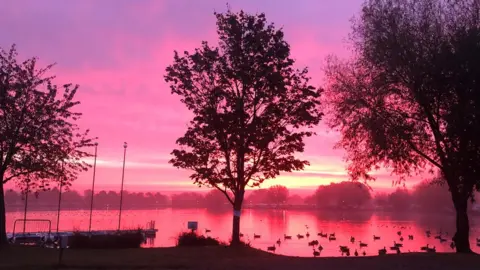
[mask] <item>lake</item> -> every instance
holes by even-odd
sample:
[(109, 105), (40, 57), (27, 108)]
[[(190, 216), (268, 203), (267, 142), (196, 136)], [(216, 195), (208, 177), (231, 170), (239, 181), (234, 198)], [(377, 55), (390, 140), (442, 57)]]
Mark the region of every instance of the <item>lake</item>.
[[(312, 247), (308, 246), (308, 241), (318, 240), (324, 248), (320, 256), (340, 256), (339, 245), (349, 246), (353, 257), (356, 248), (361, 255), (364, 250), (367, 255), (377, 255), (379, 249), (386, 247), (389, 253), (395, 253), (388, 248), (393, 246), (394, 241), (403, 243), (402, 252), (419, 252), (421, 246), (428, 244), (436, 247), (437, 252), (452, 252), (450, 244), (454, 231), (455, 217), (442, 215), (377, 213), (366, 211), (342, 213), (325, 211), (269, 210), (247, 209), (242, 212), (241, 223), (241, 231), (244, 235), (244, 241), (249, 241), (253, 247), (265, 250), (279, 239), (281, 243), (274, 252), (278, 254), (309, 257), (313, 255)], [(145, 227), (149, 221), (154, 220), (158, 231), (155, 239), (147, 243), (144, 247), (167, 247), (175, 245), (178, 232), (187, 231), (187, 221), (198, 221), (199, 233), (205, 233), (205, 229), (212, 230), (208, 235), (228, 242), (231, 233), (232, 215), (231, 211), (213, 211), (205, 209), (175, 209), (167, 208), (155, 210), (127, 210), (122, 212), (121, 227), (127, 229)], [(69, 211), (65, 210), (61, 212), (59, 229), (67, 231), (76, 230), (88, 230), (89, 216), (89, 210), (81, 210)], [(92, 230), (116, 229), (118, 225), (118, 210), (113, 210), (93, 211)], [(27, 219), (51, 219), (52, 231), (56, 231), (57, 217), (57, 211), (37, 211), (28, 213)], [(476, 246), (476, 237), (480, 237), (480, 217), (470, 217), (471, 229), (471, 242), (473, 251), (480, 252), (480, 247)], [(23, 219), (23, 211), (7, 212), (7, 231), (13, 232), (14, 219)], [(38, 222), (27, 223), (26, 231), (44, 231), (47, 223)], [(316, 235), (320, 232), (336, 234), (336, 241), (331, 241)], [(442, 243), (433, 237), (440, 231), (448, 241)], [(306, 235), (307, 231), (311, 234), (309, 238), (297, 239), (296, 234)], [(359, 241), (367, 243), (369, 247), (359, 248)], [(16, 232), (23, 230), (23, 224), (17, 224)], [(405, 241), (401, 242), (397, 233), (400, 230)], [(429, 239), (426, 235), (425, 230), (431, 230), (432, 235)], [(291, 235), (292, 240), (284, 240), (284, 234)], [(261, 239), (253, 239), (253, 234), (261, 234)], [(373, 241), (373, 235), (381, 236), (380, 240)], [(356, 242), (350, 243), (350, 237), (354, 237)], [(413, 235), (414, 240), (409, 240), (407, 235)]]

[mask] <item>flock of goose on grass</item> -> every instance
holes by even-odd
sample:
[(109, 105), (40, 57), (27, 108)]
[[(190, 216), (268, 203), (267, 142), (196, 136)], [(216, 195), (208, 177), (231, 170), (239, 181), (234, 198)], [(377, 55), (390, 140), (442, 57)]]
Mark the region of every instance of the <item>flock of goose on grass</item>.
[[(401, 231), (407, 228), (403, 226), (399, 226), (396, 233), (400, 242), (394, 241), (389, 250), (394, 252), (400, 254), (403, 247), (403, 242), (405, 239)], [(310, 240), (307, 245), (312, 247), (314, 257), (320, 256), (321, 252), (324, 248), (318, 240)], [(361, 241), (357, 241), (359, 248), (354, 250), (353, 254), (356, 256), (362, 255), (366, 257), (367, 253), (363, 248), (369, 247), (367, 243)], [(322, 232), (317, 233), (317, 237), (328, 239), (329, 242), (336, 241), (336, 237), (335, 233), (326, 233)], [(444, 237), (448, 236), (448, 232), (443, 232), (440, 230), (434, 238), (443, 244), (448, 241)], [(339, 251), (342, 256), (350, 256), (351, 252), (348, 246), (339, 245)], [(429, 253), (436, 253), (436, 247), (428, 244), (419, 248), (420, 250)], [(266, 247), (268, 251), (275, 252), (278, 246), (281, 246), (282, 240), (279, 238), (274, 245)], [(305, 235), (297, 234), (295, 238), (299, 239), (310, 238), (310, 234), (308, 231), (308, 226), (306, 225), (307, 232)], [(377, 251), (379, 256), (387, 254), (387, 248), (385, 247)], [(284, 234), (283, 241), (285, 241), (292, 240), (293, 236)], [(355, 237), (351, 236), (349, 241), (353, 244), (357, 243)], [(381, 240), (381, 236), (373, 235), (373, 241)], [(427, 238), (430, 238), (432, 234), (430, 230), (425, 231)], [(449, 245), (452, 250), (455, 249), (455, 244), (452, 240)], [(414, 236), (410, 234), (411, 235), (407, 235), (409, 241), (414, 240)], [(480, 247), (480, 238), (476, 238), (476, 245)], [(254, 239), (259, 239), (262, 235), (254, 234)], [(396, 226), (392, 227), (396, 229)], [(409, 249), (408, 252), (412, 252)]]

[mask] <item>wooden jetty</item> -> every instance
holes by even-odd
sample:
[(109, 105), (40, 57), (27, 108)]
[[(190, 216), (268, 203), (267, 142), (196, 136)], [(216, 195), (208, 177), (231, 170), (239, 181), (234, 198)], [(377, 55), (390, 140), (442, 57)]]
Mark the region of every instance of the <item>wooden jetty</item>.
[(158, 231), (155, 227), (155, 221), (151, 221), (147, 223), (147, 228), (143, 229), (144, 228), (125, 230), (102, 230), (80, 231), (63, 231), (53, 232), (49, 229), (41, 232), (15, 232), (7, 233), (7, 237), (11, 243), (23, 244), (32, 245), (39, 245), (43, 246), (47, 243), (52, 243), (56, 242), (63, 237), (67, 237), (68, 238), (77, 235), (92, 236), (105, 235), (126, 234), (141, 233), (145, 240), (151, 238), (155, 238)]

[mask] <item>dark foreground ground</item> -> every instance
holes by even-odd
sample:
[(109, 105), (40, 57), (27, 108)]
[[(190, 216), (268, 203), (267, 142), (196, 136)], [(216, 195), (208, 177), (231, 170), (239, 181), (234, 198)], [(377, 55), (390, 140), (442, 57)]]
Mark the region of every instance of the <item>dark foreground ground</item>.
[[(451, 269), (480, 269), (480, 255), (434, 254), (423, 254), (418, 253), (369, 257), (315, 258), (306, 258), (279, 256), (253, 249), (234, 249), (222, 247), (213, 247), (193, 248), (163, 248), (141, 249), (107, 250), (65, 250), (62, 269), (75, 269), (79, 270), (88, 269), (193, 269), (273, 269), (277, 270), (338, 269), (364, 269), (373, 270), (380, 269), (393, 270), (398, 269), (419, 270), (430, 269), (434, 270)], [(0, 269), (56, 269), (58, 260), (58, 250), (23, 247), (11, 247), (0, 250)]]

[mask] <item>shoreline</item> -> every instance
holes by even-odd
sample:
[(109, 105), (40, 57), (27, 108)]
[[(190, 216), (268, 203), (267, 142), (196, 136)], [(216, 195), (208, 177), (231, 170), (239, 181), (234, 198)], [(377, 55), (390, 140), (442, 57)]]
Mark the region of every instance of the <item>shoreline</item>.
[[(284, 211), (299, 211), (320, 212), (331, 213), (346, 214), (350, 213), (354, 215), (363, 213), (372, 214), (387, 214), (410, 215), (422, 214), (423, 215), (429, 215), (433, 212), (429, 210), (418, 210), (407, 209), (403, 210), (387, 209), (373, 209), (369, 208), (351, 209), (341, 209), (321, 207), (305, 206), (282, 206), (278, 207), (273, 205), (261, 206), (253, 206), (245, 205), (242, 210), (251, 210)], [(206, 210), (210, 212), (227, 213), (232, 212), (231, 207), (225, 207), (215, 208), (191, 206), (177, 207), (168, 206), (150, 207), (128, 207), (123, 206), (122, 210), (126, 211), (161, 210), (169, 209), (176, 210), (184, 210), (199, 209)], [(53, 207), (49, 206), (45, 207), (38, 206), (27, 209), (27, 212), (43, 212), (56, 211), (58, 210), (57, 206)], [(62, 206), (61, 211), (88, 211), (91, 209), (84, 207), (74, 207)], [(24, 208), (22, 207), (13, 208), (7, 206), (6, 213), (20, 212), (24, 212)], [(117, 211), (119, 207), (112, 207), (110, 208), (102, 207), (93, 208), (94, 211)], [(438, 211), (433, 214), (446, 215), (455, 215), (455, 211)], [(468, 215), (475, 216), (480, 216), (480, 211), (470, 211)]]
[[(480, 256), (476, 254), (471, 255), (448, 253), (438, 253), (434, 254), (422, 253), (406, 253), (399, 255), (356, 257), (292, 257), (274, 254), (252, 248), (206, 247), (174, 247), (170, 248), (128, 249), (103, 250), (99, 249), (65, 250), (62, 269), (199, 269), (274, 269), (279, 270), (302, 269), (367, 269), (371, 270), (382, 269), (406, 269), (413, 270), (434, 269), (438, 270), (447, 269), (477, 269), (480, 264)], [(26, 247), (11, 246), (0, 250), (1, 257), (0, 264), (0, 269), (52, 269), (57, 268), (58, 258), (58, 250)]]

